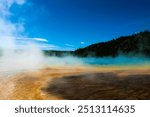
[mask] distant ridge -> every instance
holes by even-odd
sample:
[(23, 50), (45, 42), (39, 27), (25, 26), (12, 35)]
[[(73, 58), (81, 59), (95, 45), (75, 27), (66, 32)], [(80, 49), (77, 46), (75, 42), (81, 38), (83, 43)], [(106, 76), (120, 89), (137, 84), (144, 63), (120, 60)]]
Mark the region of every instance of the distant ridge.
[(61, 56), (59, 57), (71, 55), (73, 56), (84, 57), (109, 57), (107, 56), (113, 57), (117, 57), (118, 55), (131, 56), (143, 56), (150, 57), (150, 33), (149, 31), (145, 31), (143, 32), (142, 32), (128, 36), (119, 37), (119, 38), (111, 40), (107, 42), (102, 42), (90, 45), (84, 48), (81, 48), (74, 51), (61, 51), (49, 50), (44, 52), (46, 55), (51, 56)]
[(96, 57), (103, 57), (108, 56), (115, 57), (121, 54), (123, 55), (130, 56), (141, 55), (150, 57), (150, 33), (149, 31), (145, 31), (133, 35), (121, 37), (116, 39), (111, 40), (111, 41), (99, 43), (93, 44), (89, 46), (84, 48), (78, 49), (75, 52), (74, 50), (74, 55), (82, 57), (89, 57), (87, 56)]

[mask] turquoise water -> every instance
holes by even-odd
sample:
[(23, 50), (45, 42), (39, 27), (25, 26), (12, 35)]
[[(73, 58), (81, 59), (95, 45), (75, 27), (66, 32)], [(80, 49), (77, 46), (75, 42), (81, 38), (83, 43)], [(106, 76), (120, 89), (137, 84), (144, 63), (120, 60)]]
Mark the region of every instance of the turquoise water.
[(126, 57), (122, 56), (114, 58), (110, 57), (98, 58), (94, 58), (90, 57), (86, 58), (73, 57), (69, 56), (70, 57), (49, 57), (46, 61), (48, 62), (45, 64), (54, 65), (91, 65), (95, 66), (96, 65), (101, 66), (118, 65), (131, 65), (150, 64), (150, 58), (138, 57)]
[(98, 58), (80, 58), (81, 60), (84, 64), (93, 65), (128, 65), (143, 64), (149, 64), (150, 62), (150, 58), (138, 57), (129, 57), (131, 58), (127, 57), (121, 56), (120, 57), (112, 58), (113, 57)]

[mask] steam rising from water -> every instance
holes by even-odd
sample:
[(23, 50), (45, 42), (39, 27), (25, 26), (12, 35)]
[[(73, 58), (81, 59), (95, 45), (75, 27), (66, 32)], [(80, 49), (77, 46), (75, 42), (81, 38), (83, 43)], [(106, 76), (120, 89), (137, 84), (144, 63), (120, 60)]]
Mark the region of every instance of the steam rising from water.
[(31, 38), (23, 38), (27, 36), (23, 35), (24, 31), (24, 29), (23, 22), (15, 23), (11, 22), (10, 18), (12, 14), (10, 11), (10, 8), (14, 5), (21, 5), (25, 4), (25, 0), (0, 0), (0, 45), (0, 75), (10, 74), (11, 73), (12, 74), (24, 71), (32, 70), (37, 69), (43, 67), (45, 67), (45, 65), (52, 65), (50, 66), (56, 65), (54, 66), (61, 65), (77, 65), (82, 64), (80, 60), (74, 57), (66, 57), (62, 58), (54, 57), (45, 57), (40, 49), (35, 42), (32, 41)]
[[(32, 42), (24, 44), (24, 45), (17, 45), (16, 43), (17, 37), (22, 37), (25, 35), (22, 35), (24, 31), (24, 28), (23, 23), (12, 23), (10, 19), (12, 13), (9, 11), (13, 4), (22, 6), (21, 5), (25, 4), (25, 0), (0, 0), (0, 71), (1, 73), (8, 72), (16, 72), (24, 70), (30, 70), (41, 67), (43, 64), (43, 58), (44, 58), (40, 49), (37, 48), (36, 44), (32, 43)], [(21, 38), (19, 41), (23, 41)], [(17, 47), (19, 46), (19, 48)]]

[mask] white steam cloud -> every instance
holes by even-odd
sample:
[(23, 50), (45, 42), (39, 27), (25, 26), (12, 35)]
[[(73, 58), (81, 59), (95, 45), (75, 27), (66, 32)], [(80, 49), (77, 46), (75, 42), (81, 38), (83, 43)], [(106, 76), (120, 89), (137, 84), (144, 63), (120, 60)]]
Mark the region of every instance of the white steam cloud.
[[(24, 70), (30, 70), (41, 67), (43, 64), (43, 56), (41, 50), (36, 47), (36, 44), (35, 44), (31, 42), (24, 45), (24, 47), (18, 50), (16, 42), (17, 37), (24, 36), (23, 34), (24, 28), (23, 23), (12, 23), (10, 19), (10, 18), (12, 14), (10, 11), (10, 9), (14, 4), (17, 5), (21, 5), (25, 4), (26, 1), (24, 0), (0, 0), (0, 74), (7, 72), (13, 72), (11, 73), (18, 72)], [(21, 39), (20, 40), (21, 42)]]
[(8, 17), (11, 13), (10, 14), (10, 9), (13, 4), (21, 5), (25, 4), (26, 1), (24, 0), (0, 0), (0, 14), (5, 17)]

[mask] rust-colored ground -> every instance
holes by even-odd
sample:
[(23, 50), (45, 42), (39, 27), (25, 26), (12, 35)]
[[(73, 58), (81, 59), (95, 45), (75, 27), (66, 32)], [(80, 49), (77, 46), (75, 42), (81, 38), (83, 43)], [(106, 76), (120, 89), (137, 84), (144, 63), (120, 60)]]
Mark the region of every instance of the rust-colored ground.
[(10, 99), (33, 100), (54, 99), (150, 99), (150, 72), (149, 74), (150, 69), (147, 67), (140, 68), (134, 67), (100, 67), (78, 66), (71, 66), (73, 67), (67, 66), (56, 67), (52, 66), (54, 67), (50, 67), (35, 71), (29, 72), (20, 73), (13, 76), (6, 77), (1, 75), (0, 84), (0, 99)]

